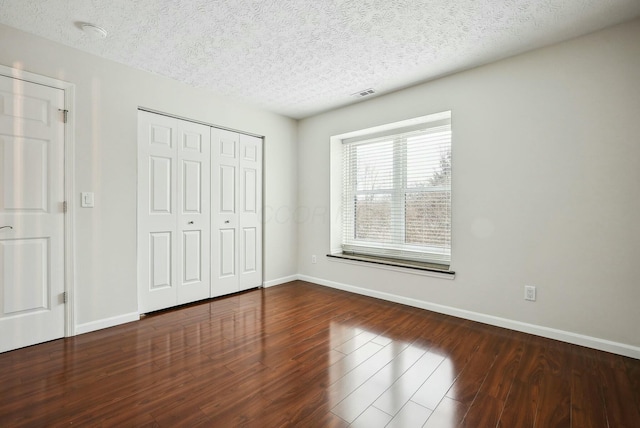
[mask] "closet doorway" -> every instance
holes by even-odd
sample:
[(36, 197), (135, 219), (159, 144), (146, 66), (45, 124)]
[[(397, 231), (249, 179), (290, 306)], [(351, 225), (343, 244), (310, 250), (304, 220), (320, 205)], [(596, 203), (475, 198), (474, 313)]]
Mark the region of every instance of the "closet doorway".
[(262, 138), (173, 117), (140, 110), (138, 114), (138, 266), (139, 312), (144, 313), (257, 287), (262, 285)]

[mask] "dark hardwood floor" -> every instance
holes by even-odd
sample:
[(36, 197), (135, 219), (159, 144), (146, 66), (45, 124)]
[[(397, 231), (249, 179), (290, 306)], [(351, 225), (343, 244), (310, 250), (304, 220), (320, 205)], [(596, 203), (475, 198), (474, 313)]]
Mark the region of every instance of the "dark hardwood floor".
[(640, 361), (297, 281), (268, 289), (255, 290), (148, 316), (139, 322), (0, 354), (0, 427), (34, 426), (229, 427), (344, 427), (457, 427), (640, 427)]

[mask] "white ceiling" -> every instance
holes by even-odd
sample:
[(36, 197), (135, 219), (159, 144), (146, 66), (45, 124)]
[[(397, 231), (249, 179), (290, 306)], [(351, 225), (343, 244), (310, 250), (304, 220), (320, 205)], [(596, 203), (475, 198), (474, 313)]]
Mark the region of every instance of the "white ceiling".
[[(640, 16), (640, 0), (79, 0), (0, 0), (0, 23), (17, 28), (96, 55), (233, 97), (296, 119), (358, 101), (349, 94), (372, 87), (380, 94), (574, 37)], [(91, 22), (109, 31), (107, 39), (93, 40), (80, 30), (79, 22)]]

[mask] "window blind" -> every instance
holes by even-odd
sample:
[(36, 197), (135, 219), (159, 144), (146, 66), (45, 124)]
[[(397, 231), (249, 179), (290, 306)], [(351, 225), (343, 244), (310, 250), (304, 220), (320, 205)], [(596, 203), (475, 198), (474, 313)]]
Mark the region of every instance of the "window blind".
[(451, 119), (424, 124), (417, 129), (404, 130), (398, 133), (348, 141), (343, 141), (343, 229), (342, 251), (349, 254), (359, 254), (449, 265), (451, 257)]

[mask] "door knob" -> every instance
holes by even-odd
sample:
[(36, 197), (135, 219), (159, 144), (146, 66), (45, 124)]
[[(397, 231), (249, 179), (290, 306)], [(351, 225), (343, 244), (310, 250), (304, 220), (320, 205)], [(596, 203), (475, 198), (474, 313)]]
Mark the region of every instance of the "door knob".
[(231, 222), (229, 220), (224, 220), (226, 221), (223, 223), (228, 224)]
[(190, 225), (195, 223), (193, 221), (189, 221), (188, 224), (190, 224)]
[(14, 228), (11, 226), (2, 226), (1, 225), (0, 230), (3, 229), (7, 228), (12, 229)]

